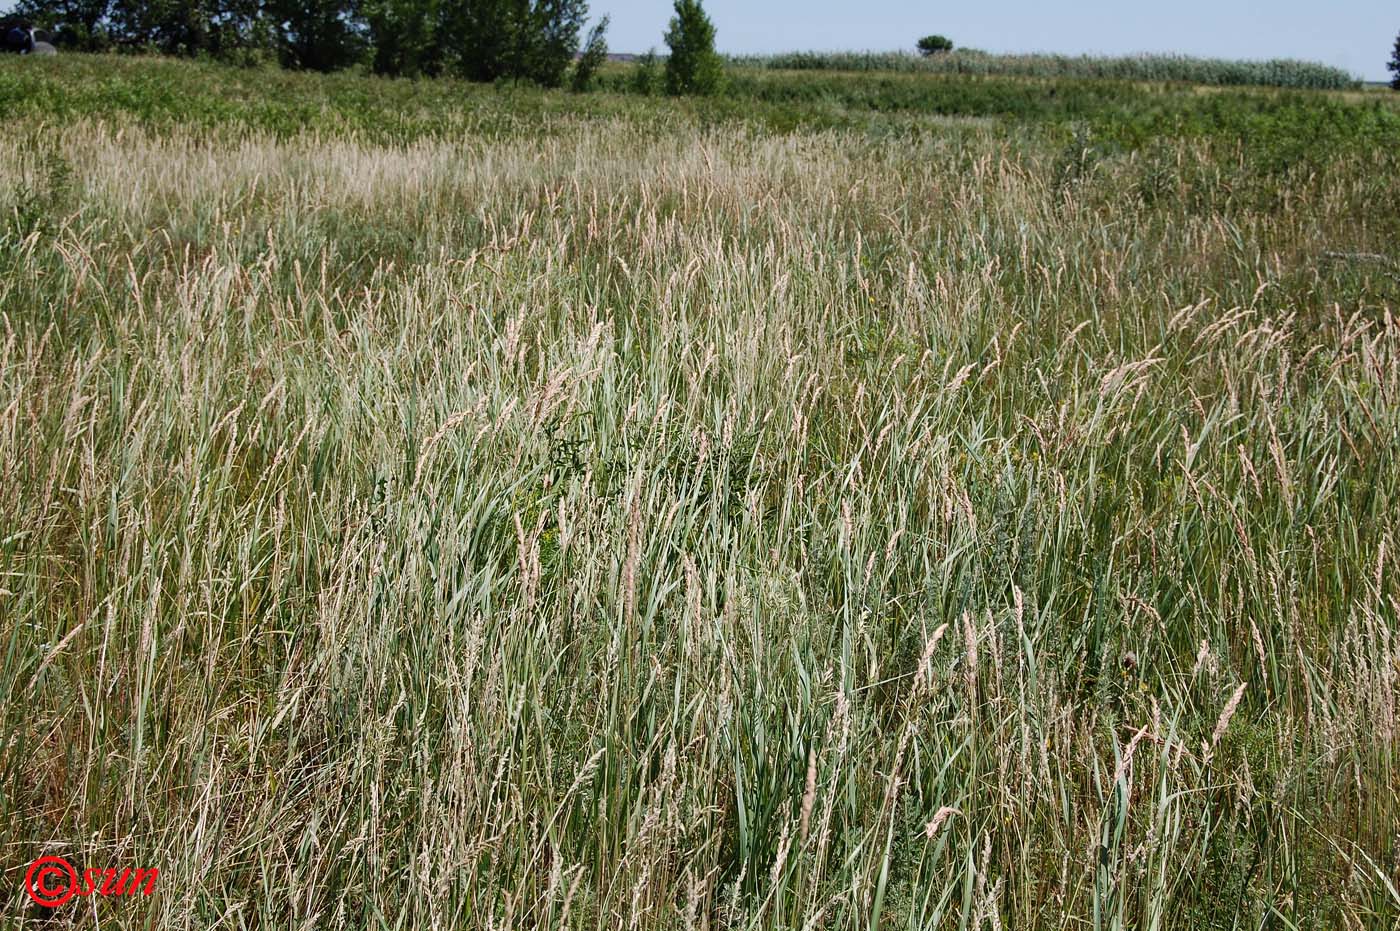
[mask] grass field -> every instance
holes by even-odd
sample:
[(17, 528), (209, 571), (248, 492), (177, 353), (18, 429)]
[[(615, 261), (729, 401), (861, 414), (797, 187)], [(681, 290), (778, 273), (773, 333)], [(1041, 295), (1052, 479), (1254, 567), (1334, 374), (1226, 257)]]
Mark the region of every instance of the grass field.
[(972, 49), (962, 49), (925, 56), (896, 52), (797, 52), (765, 56), (738, 57), (732, 60), (737, 64), (791, 70), (890, 71), (967, 75), (1016, 75), (1048, 77), (1106, 78), (1120, 80), (1179, 81), (1205, 85), (1242, 86), (1252, 85), (1317, 89), (1346, 89), (1359, 84), (1356, 78), (1342, 69), (1309, 62), (1291, 60), (1237, 61), (1175, 55), (1075, 56), (1044, 54), (994, 54)]
[[(0, 107), (21, 130), (0, 138), (0, 906), (5, 927), (133, 929), (776, 928), (827, 929), (1391, 929), (1400, 918), (1400, 323), (1400, 112), (1388, 96), (917, 75), (734, 74), (729, 95), (711, 102), (242, 71), (198, 64), (74, 56), (0, 61)], [(159, 868), (154, 896), (77, 899), (48, 914), (28, 902), (22, 875), (44, 853), (87, 867)]]

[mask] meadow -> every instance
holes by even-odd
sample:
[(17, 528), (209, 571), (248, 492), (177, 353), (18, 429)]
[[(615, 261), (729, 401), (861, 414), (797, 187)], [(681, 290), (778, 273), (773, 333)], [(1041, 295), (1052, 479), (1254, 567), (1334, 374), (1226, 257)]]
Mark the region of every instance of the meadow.
[[(211, 64), (76, 56), (0, 62), (0, 175), (0, 909), (14, 929), (609, 928), (646, 929), (1388, 929), (1400, 922), (1400, 322), (1400, 108), (1389, 96), (998, 76), (817, 74), (736, 68), (722, 98), (676, 101), (635, 92), (632, 70), (614, 66), (599, 94), (229, 69)], [(24, 894), (24, 870), (45, 853), (84, 867), (159, 868), (152, 897), (79, 898), (49, 913)]]

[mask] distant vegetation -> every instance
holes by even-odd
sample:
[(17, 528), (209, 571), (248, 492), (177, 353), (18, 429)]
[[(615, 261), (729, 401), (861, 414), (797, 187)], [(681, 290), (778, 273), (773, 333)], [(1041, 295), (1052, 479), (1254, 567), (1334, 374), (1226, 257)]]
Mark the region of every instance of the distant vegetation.
[[(210, 58), (243, 66), (275, 61), (287, 68), (328, 72), (359, 66), (392, 76), (454, 76), (474, 81), (523, 80), (549, 87), (561, 86), (570, 75), (588, 13), (587, 0), (206, 0), (196, 3), (161, 0), (19, 0), (15, 14), (51, 30), (60, 46), (77, 51), (150, 52), (172, 56)], [(606, 56), (603, 27), (591, 33), (583, 74), (573, 74), (574, 86), (587, 86), (592, 76), (588, 69)]]
[[(904, 126), (927, 127), (930, 118), (995, 120), (1049, 134), (1061, 144), (1072, 145), (1077, 134), (1089, 139), (1094, 158), (1149, 148), (1164, 137), (1221, 140), (1240, 151), (1252, 172), (1284, 171), (1349, 152), (1400, 151), (1400, 110), (1385, 96), (1354, 104), (1328, 94), (1271, 91), (1200, 94), (1187, 85), (1154, 85), (1124, 81), (1060, 79), (1029, 83), (1014, 77), (958, 77), (930, 81), (915, 73), (796, 72), (729, 66), (721, 94), (688, 102), (706, 120), (741, 121), (770, 130), (861, 129), (877, 135), (905, 131)], [(70, 54), (58, 69), (19, 67), (0, 70), (0, 112), (24, 119), (72, 120), (123, 115), (149, 125), (229, 125), (285, 136), (307, 131), (345, 132), (386, 144), (460, 131), (469, 117), (473, 133), (488, 132), (493, 120), (514, 121), (512, 114), (523, 106), (552, 112), (611, 113), (634, 107), (636, 96), (664, 94), (664, 62), (649, 52), (634, 64), (606, 63), (594, 82), (608, 96), (586, 98), (525, 95), (523, 88), (501, 86), (498, 93), (473, 96), (471, 109), (462, 106), (471, 85), (449, 78), (426, 81), (377, 79), (348, 71), (323, 77), (287, 70), (232, 68), (216, 64)]]
[[(554, 88), (568, 83), (577, 90), (594, 86), (599, 65), (606, 55), (605, 23), (598, 26), (581, 42), (590, 11), (586, 0), (202, 0), (198, 3), (169, 0), (18, 0), (14, 14), (51, 32), (57, 45), (70, 51), (118, 51), (213, 59), (246, 66), (274, 62), (291, 69), (327, 72), (361, 67), (389, 77), (448, 76), (480, 82), (515, 79)], [(1359, 86), (1355, 77), (1340, 69), (1318, 63), (1290, 60), (1238, 61), (1169, 55), (1106, 57), (1041, 54), (993, 54), (973, 49), (956, 49), (948, 36), (933, 34), (917, 39), (915, 52), (796, 52), (760, 57), (730, 57), (729, 63), (778, 70), (863, 71), (1177, 82), (1224, 86), (1251, 85), (1303, 89), (1343, 89)], [(725, 81), (725, 68), (715, 49), (715, 27), (698, 0), (677, 0), (666, 39), (673, 60), (653, 60), (638, 83), (676, 94), (714, 95)]]
[[(924, 73), (790, 71), (730, 65), (721, 99), (733, 114), (779, 126), (842, 126), (869, 124), (874, 113), (1007, 120), (1037, 125), (1065, 135), (1077, 130), (1093, 135), (1097, 149), (1134, 150), (1163, 137), (1224, 138), (1240, 146), (1255, 168), (1283, 168), (1329, 156), (1333, 147), (1347, 151), (1400, 144), (1400, 111), (1379, 99), (1364, 103), (1348, 103), (1332, 95), (1300, 91), (1244, 90), (1234, 93), (1200, 94), (1189, 84), (1153, 84), (1123, 80), (1064, 78), (1029, 81), (1013, 76), (958, 76), (932, 81)], [(614, 92), (656, 93), (655, 66), (649, 60), (608, 70), (601, 83)]]
[(1143, 81), (1175, 81), (1224, 86), (1256, 85), (1306, 89), (1345, 89), (1357, 86), (1357, 78), (1340, 69), (1319, 63), (1292, 60), (1242, 61), (1199, 58), (1171, 55), (1146, 55), (1115, 57), (1073, 56), (1042, 54), (992, 54), (970, 48), (944, 54), (920, 55), (898, 52), (797, 52), (766, 56), (743, 56), (730, 59), (735, 63), (784, 70), (897, 71), (949, 74), (1092, 78)]
[(954, 43), (945, 36), (935, 34), (923, 37), (915, 44), (922, 56), (930, 56), (950, 52), (954, 49)]

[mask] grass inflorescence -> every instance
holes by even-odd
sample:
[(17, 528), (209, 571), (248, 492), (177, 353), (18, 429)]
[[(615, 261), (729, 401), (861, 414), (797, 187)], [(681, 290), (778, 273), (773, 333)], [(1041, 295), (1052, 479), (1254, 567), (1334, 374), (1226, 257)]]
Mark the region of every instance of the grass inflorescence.
[[(1394, 111), (1323, 94), (1267, 97), (1303, 121), (1263, 148), (1234, 117), (1268, 110), (1253, 91), (1143, 95), (1141, 106), (1226, 115), (1199, 133), (1147, 114), (1132, 137), (1092, 113), (943, 114), (822, 99), (686, 101), (238, 71), (201, 64), (72, 58), (0, 62), (0, 92), (28, 129), (0, 140), (0, 910), (12, 926), (132, 928), (1390, 928), (1399, 917), (1397, 702), (1400, 697), (1400, 324), (1398, 148), (1347, 134), (1368, 122), (1392, 139)], [(42, 854), (161, 870), (154, 897), (82, 901), (39, 916), (21, 891), (24, 866)], [(985, 79), (935, 80), (978, 101)]]

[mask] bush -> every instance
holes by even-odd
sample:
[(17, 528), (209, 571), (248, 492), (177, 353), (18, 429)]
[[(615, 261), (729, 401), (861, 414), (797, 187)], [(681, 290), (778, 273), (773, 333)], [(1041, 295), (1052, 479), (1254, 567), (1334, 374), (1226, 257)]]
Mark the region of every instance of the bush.
[(635, 68), (631, 76), (629, 90), (633, 93), (643, 95), (650, 95), (656, 92), (660, 84), (659, 61), (655, 49), (650, 49), (644, 54), (638, 57)]
[(664, 38), (671, 51), (666, 64), (666, 91), (673, 95), (687, 94), (710, 95), (718, 92), (723, 82), (723, 63), (714, 50), (715, 28), (703, 9), (700, 0), (675, 0), (675, 12)]
[(935, 34), (923, 37), (916, 44), (918, 51), (925, 57), (937, 54), (951, 52), (954, 47), (953, 41), (944, 36)]

